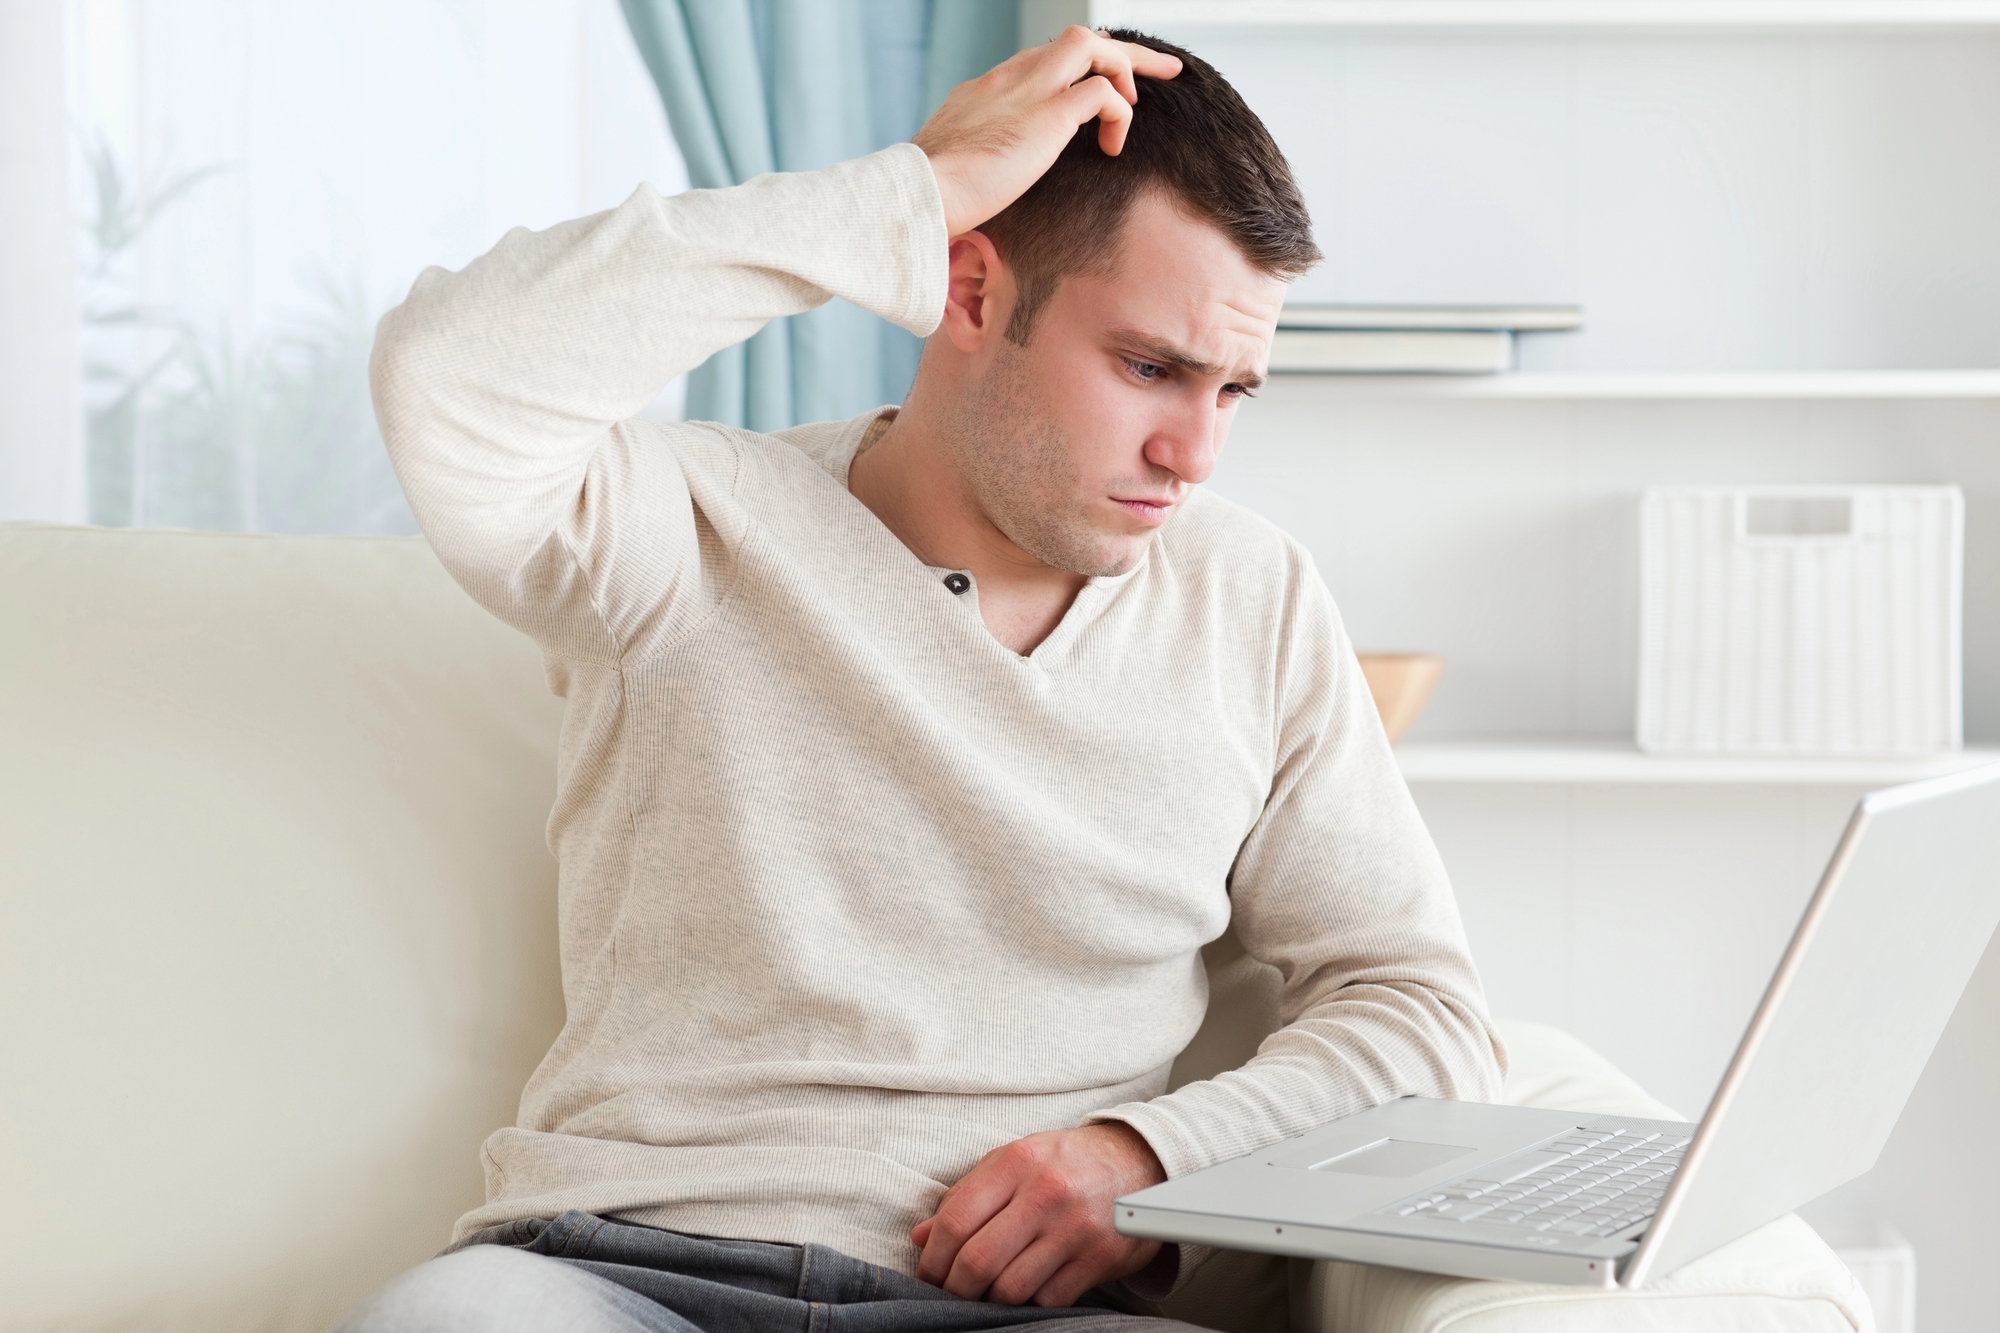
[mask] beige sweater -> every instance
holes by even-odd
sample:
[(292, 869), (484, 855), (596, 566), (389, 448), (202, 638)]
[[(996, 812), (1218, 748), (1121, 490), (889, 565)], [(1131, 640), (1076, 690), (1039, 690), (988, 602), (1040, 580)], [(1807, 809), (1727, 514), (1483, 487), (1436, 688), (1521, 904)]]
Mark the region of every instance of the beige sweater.
[[(1197, 491), (1129, 574), (1091, 580), (1050, 638), (1023, 658), (990, 637), (972, 591), (954, 593), (846, 490), (847, 465), (874, 415), (772, 435), (629, 419), (671, 378), (768, 321), (840, 296), (922, 334), (936, 326), (945, 295), (947, 235), (927, 158), (907, 144), (832, 169), (663, 199), (644, 187), (618, 209), (535, 233), (517, 229), (459, 274), (430, 269), (380, 327), (372, 374), (381, 426), (416, 514), (437, 552), (473, 596), (543, 645), (552, 687), (568, 701), (550, 840), (558, 859), (565, 1027), (523, 1094), (519, 1119), (484, 1145), (489, 1200), (457, 1229), (577, 1208), (701, 1234), (821, 1243), (911, 1273), (917, 1257), (905, 1233), (986, 1150), (1032, 1132), (1112, 1117), (1135, 1126), (1176, 1176), (1404, 1093), (1486, 1100), (1498, 1094), (1497, 1051), (1446, 876), (1397, 771), (1329, 596), (1303, 549), (1262, 519)], [(1204, 1018), (1202, 948), (1233, 921), (1249, 951), (1282, 970), (1284, 1027), (1244, 1069), (1164, 1095), (1170, 1065)]]

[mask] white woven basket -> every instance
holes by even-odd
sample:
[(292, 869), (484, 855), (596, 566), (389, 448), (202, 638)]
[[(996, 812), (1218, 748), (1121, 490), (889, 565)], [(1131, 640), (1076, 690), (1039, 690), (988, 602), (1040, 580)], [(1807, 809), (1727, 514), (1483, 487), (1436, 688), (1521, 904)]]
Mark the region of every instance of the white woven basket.
[(1660, 487), (1642, 497), (1641, 624), (1637, 743), (1646, 750), (1780, 754), (1918, 754), (1961, 747), (1963, 494), (1952, 486), (1799, 486), (1738, 488)]

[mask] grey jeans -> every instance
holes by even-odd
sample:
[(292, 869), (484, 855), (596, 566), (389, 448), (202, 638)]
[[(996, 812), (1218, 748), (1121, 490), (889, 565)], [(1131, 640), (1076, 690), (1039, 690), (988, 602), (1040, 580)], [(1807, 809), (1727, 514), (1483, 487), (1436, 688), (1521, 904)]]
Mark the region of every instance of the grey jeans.
[(868, 1264), (825, 1247), (695, 1237), (570, 1211), (552, 1220), (530, 1218), (487, 1229), (383, 1286), (349, 1313), (334, 1333), (969, 1333), (1034, 1325), (1038, 1333), (1200, 1333), (1187, 1323), (1117, 1312), (1092, 1292), (1081, 1306), (1059, 1309), (1006, 1306), (957, 1298), (905, 1274)]

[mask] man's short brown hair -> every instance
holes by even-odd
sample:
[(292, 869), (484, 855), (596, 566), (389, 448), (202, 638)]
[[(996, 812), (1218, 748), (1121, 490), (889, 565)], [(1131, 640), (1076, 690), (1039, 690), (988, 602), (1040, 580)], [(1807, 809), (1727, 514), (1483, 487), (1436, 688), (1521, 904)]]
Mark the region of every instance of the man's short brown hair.
[(1223, 232), (1256, 270), (1288, 279), (1306, 271), (1323, 257), (1312, 239), (1309, 215), (1286, 161), (1264, 125), (1214, 67), (1178, 46), (1128, 30), (1110, 30), (1108, 36), (1171, 54), (1182, 60), (1183, 71), (1172, 80), (1137, 78), (1138, 100), (1121, 155), (1110, 158), (1098, 147), (1096, 119), (1081, 127), (1050, 169), (1021, 197), (981, 227), (1015, 275), (1019, 297), (1005, 333), (1010, 341), (1026, 346), (1037, 318), (1066, 274), (1102, 270), (1110, 263), (1133, 203), (1146, 189), (1158, 190), (1179, 207)]

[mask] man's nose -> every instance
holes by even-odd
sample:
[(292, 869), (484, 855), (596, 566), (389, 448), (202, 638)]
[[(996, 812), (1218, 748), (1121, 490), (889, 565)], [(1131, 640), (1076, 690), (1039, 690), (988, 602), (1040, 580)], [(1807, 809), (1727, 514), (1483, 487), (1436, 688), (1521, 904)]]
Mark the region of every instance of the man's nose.
[(1148, 462), (1172, 472), (1187, 485), (1199, 485), (1206, 481), (1214, 470), (1218, 447), (1219, 412), (1213, 402), (1186, 406), (1158, 425), (1148, 441), (1145, 452)]

